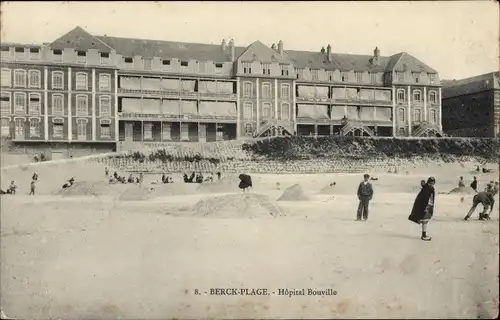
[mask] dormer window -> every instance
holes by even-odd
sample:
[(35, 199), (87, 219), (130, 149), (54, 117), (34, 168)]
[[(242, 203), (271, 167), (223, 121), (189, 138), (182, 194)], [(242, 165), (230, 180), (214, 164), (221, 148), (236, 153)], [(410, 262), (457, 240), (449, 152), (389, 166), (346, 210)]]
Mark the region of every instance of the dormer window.
[(10, 50), (10, 48), (6, 46), (2, 46), (1, 49), (2, 52), (9, 52)]
[(24, 48), (20, 47), (16, 47), (15, 50), (16, 53), (24, 53)]
[(170, 63), (170, 60), (163, 60), (162, 63), (164, 65), (170, 65), (171, 61)]
[(125, 57), (124, 60), (125, 63), (133, 63), (133, 58), (129, 57)]
[(413, 72), (412, 75), (415, 83), (419, 83), (420, 77), (419, 73)]
[(223, 64), (221, 63), (216, 63), (215, 67), (216, 65), (216, 68), (222, 68), (223, 66)]
[(62, 50), (58, 49), (54, 49), (53, 52), (54, 55), (62, 55)]
[(77, 61), (81, 63), (85, 63), (86, 61), (86, 52), (84, 51), (78, 51), (77, 54)]
[(109, 60), (109, 53), (103, 52), (100, 53), (101, 64), (108, 64)]
[(187, 67), (188, 66), (188, 62), (186, 61), (181, 61), (181, 66), (183, 67)]
[(24, 54), (25, 54), (24, 48), (20, 47), (16, 47), (15, 50), (15, 56), (18, 58), (24, 58)]

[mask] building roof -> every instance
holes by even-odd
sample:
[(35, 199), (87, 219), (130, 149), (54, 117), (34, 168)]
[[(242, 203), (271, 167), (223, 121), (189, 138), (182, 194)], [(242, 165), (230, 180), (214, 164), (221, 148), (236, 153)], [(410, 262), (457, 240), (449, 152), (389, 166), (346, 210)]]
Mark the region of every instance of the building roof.
[(500, 89), (500, 72), (492, 72), (488, 73), (471, 77), (457, 80), (442, 80), (441, 82), (443, 87), (442, 92), (443, 98), (449, 98), (462, 95), (471, 94), (487, 90)]
[[(127, 57), (141, 56), (147, 58), (159, 57), (165, 59), (176, 58), (182, 60), (189, 60), (223, 62), (231, 62), (231, 53), (228, 44), (226, 50), (223, 50), (221, 45), (151, 40), (103, 36), (96, 36), (92, 35), (80, 27), (76, 27), (50, 44), (49, 47), (58, 49), (71, 48), (78, 50), (96, 49), (102, 52), (109, 52), (114, 49), (118, 54)], [(293, 63), (297, 68), (304, 68), (349, 71), (366, 71), (375, 72), (398, 71), (407, 71), (437, 73), (436, 71), (406, 52), (402, 52), (391, 56), (380, 56), (378, 65), (372, 63), (373, 55), (367, 55), (332, 53), (329, 61), (326, 53), (306, 51), (286, 50), (282, 54), (259, 41), (255, 41), (247, 47), (234, 47), (236, 58), (241, 61), (251, 61), (255, 60), (265, 62)]]

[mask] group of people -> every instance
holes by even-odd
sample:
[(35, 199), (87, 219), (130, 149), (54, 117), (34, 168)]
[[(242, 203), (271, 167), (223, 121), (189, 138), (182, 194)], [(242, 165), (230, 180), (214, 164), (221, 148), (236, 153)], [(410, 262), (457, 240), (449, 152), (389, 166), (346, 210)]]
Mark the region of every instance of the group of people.
[[(193, 171), (189, 177), (186, 172), (183, 175), (183, 179), (184, 183), (194, 183), (213, 182), (214, 180), (214, 174), (212, 173), (208, 174), (206, 177), (200, 172), (197, 174)], [(218, 180), (220, 180), (222, 175), (221, 176), (221, 172), (217, 172), (216, 175)]]
[[(421, 180), (421, 189), (416, 198), (413, 205), (412, 210), (408, 218), (411, 221), (421, 225), (422, 230), (421, 235), (421, 239), (425, 241), (429, 241), (433, 238), (427, 235), (427, 226), (434, 213), (435, 199), (436, 194), (434, 186), (436, 182), (435, 177), (430, 177), (426, 180)], [(476, 209), (479, 204), (483, 205), (483, 210), (479, 215), (479, 220), (489, 220), (495, 203), (494, 196), (499, 193), (499, 183), (491, 181), (487, 186), (485, 190), (474, 195), (472, 206), (464, 218), (466, 222)], [(356, 221), (368, 220), (369, 203), (372, 199), (374, 194), (373, 187), (370, 181), (370, 176), (365, 173), (363, 181), (359, 184), (357, 194), (359, 200)], [(474, 176), (473, 189), (477, 191), (477, 180)], [(466, 186), (463, 182), (463, 177), (460, 177), (459, 186)]]
[[(18, 187), (15, 182), (16, 181), (11, 181), (10, 185), (9, 186), (5, 191), (1, 189), (0, 190), (0, 194), (6, 194), (15, 195)], [(32, 180), (30, 184), (30, 191), (29, 195), (35, 195), (36, 185), (36, 184), (38, 180), (38, 175), (35, 171), (32, 176)]]
[(139, 177), (135, 177), (130, 173), (128, 178), (124, 177), (126, 176), (121, 176), (115, 171), (111, 177), (109, 175), (109, 170), (106, 166), (105, 169), (105, 176), (110, 178), (109, 179), (109, 183), (111, 184), (122, 183), (122, 184), (129, 183), (133, 183), (142, 184), (144, 176), (143, 172), (139, 173)]

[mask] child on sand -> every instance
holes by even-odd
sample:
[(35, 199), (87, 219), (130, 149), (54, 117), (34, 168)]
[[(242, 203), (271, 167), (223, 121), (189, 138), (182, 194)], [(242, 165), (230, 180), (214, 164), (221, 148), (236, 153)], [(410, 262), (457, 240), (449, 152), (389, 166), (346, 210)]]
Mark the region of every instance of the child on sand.
[(475, 175), (473, 178), (473, 181), (470, 186), (473, 190), (477, 192), (477, 188), (478, 184), (477, 178)]
[(364, 174), (364, 181), (360, 183), (358, 187), (357, 194), (359, 202), (357, 213), (357, 221), (361, 221), (361, 218), (366, 221), (368, 219), (369, 207), (369, 203), (372, 199), (373, 195), (373, 189), (372, 185), (369, 181), (370, 176), (368, 174)]
[(465, 183), (463, 177), (464, 176), (461, 176), (459, 181), (458, 183), (458, 187), (461, 188), (465, 187)]
[(17, 185), (15, 185), (15, 181), (11, 181), (11, 183), (9, 187), (9, 189), (10, 193), (14, 195), (15, 194), (16, 194)]
[(429, 221), (433, 216), (435, 201), (435, 191), (434, 187), (435, 183), (435, 178), (430, 177), (419, 193), (416, 198), (410, 215), (408, 218), (411, 221), (422, 225), (422, 230), (421, 239), (425, 241), (429, 241), (433, 238), (427, 236), (427, 225)]
[(31, 183), (30, 187), (31, 191), (30, 191), (29, 195), (35, 195), (35, 180), (32, 180)]
[(245, 191), (249, 190), (248, 188), (252, 187), (252, 180), (250, 175), (244, 174), (240, 174), (239, 176), (240, 182), (238, 186), (241, 190), (242, 189), (244, 193)]

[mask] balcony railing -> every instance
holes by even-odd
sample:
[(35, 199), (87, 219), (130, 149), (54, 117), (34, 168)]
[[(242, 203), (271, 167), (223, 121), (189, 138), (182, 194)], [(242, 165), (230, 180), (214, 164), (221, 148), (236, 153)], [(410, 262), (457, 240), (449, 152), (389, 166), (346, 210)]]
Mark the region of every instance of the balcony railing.
[(237, 95), (233, 93), (215, 93), (201, 92), (183, 91), (179, 90), (157, 89), (133, 89), (119, 88), (118, 91), (121, 94), (151, 95), (169, 97), (180, 97), (180, 96), (193, 98), (197, 98), (230, 99), (237, 99)]
[(182, 114), (152, 114), (134, 113), (130, 113), (119, 113), (119, 117), (122, 119), (143, 120), (147, 119), (152, 121), (171, 120), (181, 121), (184, 120), (198, 120), (205, 121), (212, 120), (233, 121), (237, 121), (237, 115), (231, 116), (202, 115), (198, 114), (180, 115)]
[(362, 105), (366, 104), (367, 105), (392, 105), (392, 100), (373, 100), (340, 98), (315, 97), (299, 97), (295, 97), (297, 102), (304, 102), (327, 103), (340, 103), (351, 104)]

